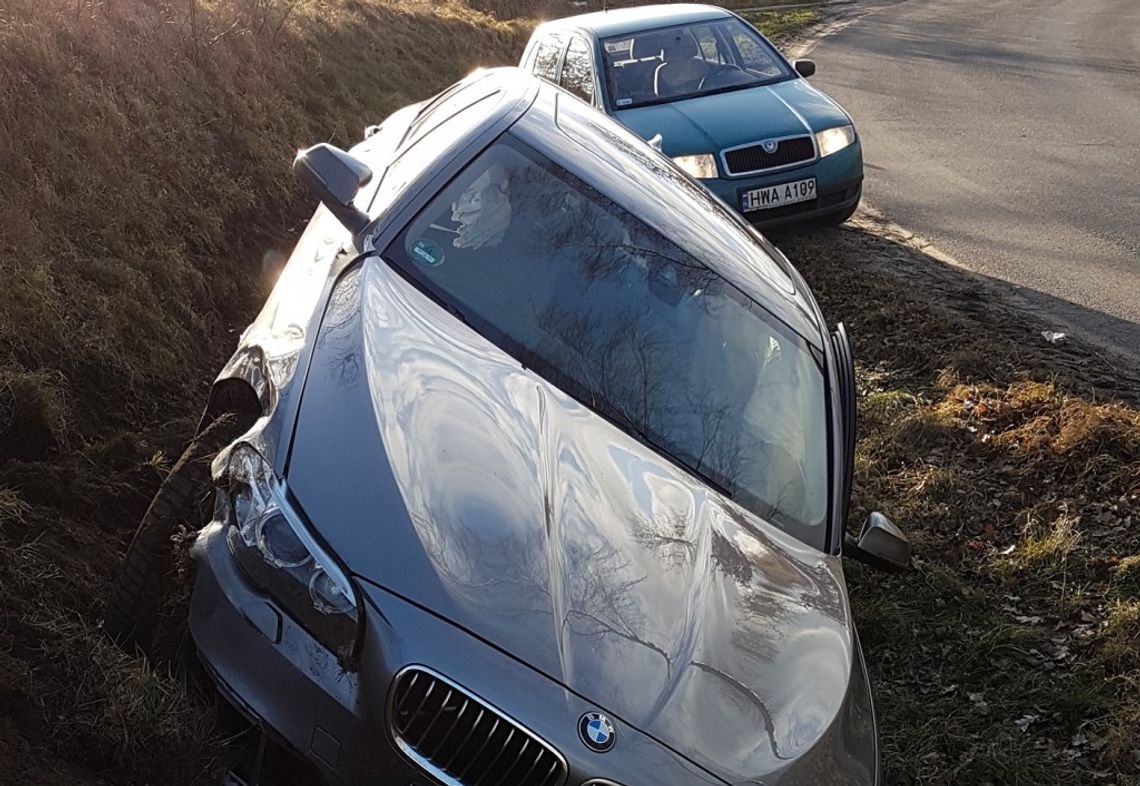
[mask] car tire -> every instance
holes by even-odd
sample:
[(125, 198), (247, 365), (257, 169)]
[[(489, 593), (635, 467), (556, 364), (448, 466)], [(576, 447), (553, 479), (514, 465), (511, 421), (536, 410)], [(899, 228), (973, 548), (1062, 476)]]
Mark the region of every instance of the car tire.
[(182, 523), (195, 523), (198, 506), (210, 485), (210, 463), (218, 451), (237, 436), (237, 418), (224, 416), (212, 422), (195, 437), (169, 472), (144, 515), (128, 548), (122, 565), (113, 584), (103, 622), (104, 631), (114, 643), (127, 652), (149, 654), (160, 613), (177, 584), (178, 555), (174, 537)]
[(839, 226), (845, 222), (853, 216), (859, 207), (860, 201), (856, 200), (851, 206), (822, 216), (818, 220), (818, 222), (829, 226)]

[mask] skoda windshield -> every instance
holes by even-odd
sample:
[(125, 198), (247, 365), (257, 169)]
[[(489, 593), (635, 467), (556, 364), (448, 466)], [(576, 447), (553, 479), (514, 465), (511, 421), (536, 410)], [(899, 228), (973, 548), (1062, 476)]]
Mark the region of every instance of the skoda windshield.
[(618, 110), (768, 84), (795, 76), (784, 60), (752, 26), (734, 16), (651, 30), (603, 39), (604, 65), (611, 106)]
[(811, 545), (824, 548), (828, 499), (828, 440), (824, 374), (808, 343), (724, 278), (599, 192), (508, 134), (487, 149), (429, 203), (385, 252), (385, 258), (467, 324), (555, 386), (733, 500)]

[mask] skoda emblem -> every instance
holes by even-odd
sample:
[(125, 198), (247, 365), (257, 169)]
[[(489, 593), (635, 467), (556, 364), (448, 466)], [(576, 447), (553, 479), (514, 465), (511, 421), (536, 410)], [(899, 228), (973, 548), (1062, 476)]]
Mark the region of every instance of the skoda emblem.
[(761, 144), (763, 149), (766, 153), (771, 154), (775, 153), (778, 148), (779, 143), (775, 140), (764, 140)]
[(582, 741), (588, 748), (599, 753), (609, 751), (614, 745), (616, 738), (616, 732), (612, 723), (605, 715), (595, 712), (590, 712), (581, 717), (579, 723), (579, 734)]

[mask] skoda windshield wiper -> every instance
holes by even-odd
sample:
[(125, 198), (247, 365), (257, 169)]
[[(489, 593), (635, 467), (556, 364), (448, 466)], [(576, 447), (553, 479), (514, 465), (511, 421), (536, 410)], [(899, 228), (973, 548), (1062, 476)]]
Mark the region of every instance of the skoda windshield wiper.
[(775, 84), (787, 80), (787, 77), (775, 77), (767, 80), (759, 80), (750, 83), (730, 85), (701, 92), (697, 92), (680, 95), (655, 98), (627, 106), (616, 108), (620, 110), (634, 109), (641, 107), (659, 105), (703, 97), (716, 95)]

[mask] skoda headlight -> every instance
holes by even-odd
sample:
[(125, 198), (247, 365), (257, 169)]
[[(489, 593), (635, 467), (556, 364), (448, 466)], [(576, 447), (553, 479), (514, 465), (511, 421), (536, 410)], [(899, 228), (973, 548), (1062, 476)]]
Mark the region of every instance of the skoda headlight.
[(250, 445), (242, 444), (232, 449), (227, 468), (227, 482), (218, 490), (229, 524), (227, 539), (236, 560), (250, 581), (273, 598), (286, 612), (338, 657), (346, 658), (352, 654), (358, 628), (357, 604), (354, 590), (345, 573), (316, 541), (286, 499), (284, 489), (276, 479), (269, 464)]
[(853, 125), (848, 124), (816, 133), (815, 136), (821, 158), (838, 152), (854, 143), (856, 137)]
[(715, 158), (712, 154), (700, 154), (675, 157), (671, 160), (691, 176), (698, 179), (713, 179), (718, 176)]

